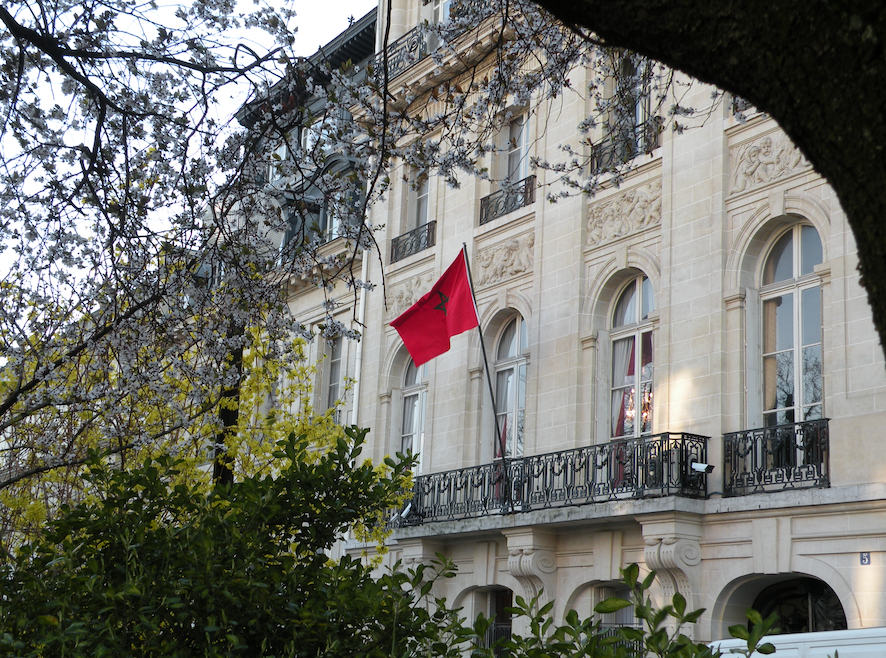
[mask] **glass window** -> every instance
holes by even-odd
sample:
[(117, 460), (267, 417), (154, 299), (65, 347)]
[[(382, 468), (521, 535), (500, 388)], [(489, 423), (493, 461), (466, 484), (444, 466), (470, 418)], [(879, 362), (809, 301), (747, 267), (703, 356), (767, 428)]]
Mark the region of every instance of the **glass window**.
[(427, 388), (422, 378), (426, 373), (426, 366), (417, 369), (411, 358), (405, 369), (402, 389), (403, 399), (403, 410), (401, 428), (401, 438), (399, 451), (405, 455), (410, 453), (419, 456), (419, 461), (416, 465), (416, 472), (421, 472), (421, 454), (423, 449), (424, 435), (424, 422), (427, 392)]
[(653, 370), (654, 356), (652, 327), (648, 320), (649, 315), (655, 308), (654, 294), (649, 279), (643, 275), (632, 280), (617, 298), (612, 319), (611, 421), (610, 425), (612, 438), (634, 437), (653, 433)]
[(524, 114), (513, 119), (508, 125), (506, 150), (507, 154), (507, 170), (505, 174), (508, 180), (513, 183), (520, 181), (527, 177), (528, 173), (527, 142), (526, 136), (527, 130), (527, 122)]
[(426, 171), (417, 171), (413, 175), (412, 187), (411, 191), (413, 212), (411, 228), (417, 228), (428, 223), (429, 217), (429, 179)]
[(816, 230), (809, 225), (797, 225), (785, 233), (775, 242), (766, 259), (762, 273), (763, 286), (761, 293), (762, 307), (763, 408), (764, 426), (769, 427), (822, 418), (822, 402), (821, 295), (819, 281), (812, 275), (815, 266), (821, 263), (823, 255), (821, 242)]
[(525, 354), (528, 346), (528, 336), (526, 324), (522, 317), (518, 315), (508, 321), (499, 337), (496, 349), (496, 382), (495, 386), (497, 421), (497, 432), (494, 453), (496, 458), (501, 458), (503, 450), (506, 457), (522, 456), (523, 450), (527, 363)]
[(328, 361), (327, 368), (328, 378), (326, 396), (326, 408), (331, 409), (336, 407), (341, 399), (342, 394), (343, 372), (342, 362), (343, 350), (343, 338), (338, 337), (327, 341), (327, 357)]

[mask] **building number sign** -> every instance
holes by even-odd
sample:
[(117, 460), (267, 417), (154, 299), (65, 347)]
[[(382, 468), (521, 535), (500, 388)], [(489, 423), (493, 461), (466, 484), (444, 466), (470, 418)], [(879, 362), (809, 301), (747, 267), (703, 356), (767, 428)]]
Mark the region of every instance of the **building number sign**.
[(860, 552), (860, 565), (871, 565), (871, 556), (870, 552)]

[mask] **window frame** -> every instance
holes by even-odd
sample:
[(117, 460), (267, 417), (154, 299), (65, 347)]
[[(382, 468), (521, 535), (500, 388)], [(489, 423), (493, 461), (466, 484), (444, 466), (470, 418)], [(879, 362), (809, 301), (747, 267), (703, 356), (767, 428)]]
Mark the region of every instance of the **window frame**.
[[(758, 275), (760, 308), (759, 331), (760, 387), (759, 416), (760, 427), (773, 427), (824, 418), (824, 364), (821, 277), (815, 273), (815, 267), (823, 263), (823, 245), (817, 229), (807, 222), (797, 222), (775, 235), (761, 257)], [(777, 365), (778, 355), (791, 354), (792, 404), (767, 408), (768, 389), (774, 384), (769, 379), (772, 368), (767, 369), (767, 360), (776, 359), (774, 390), (776, 404), (779, 396)], [(764, 283), (779, 244), (787, 235), (791, 235), (791, 277)], [(817, 390), (817, 399), (806, 400), (804, 369), (804, 351), (817, 348), (818, 379), (810, 385)], [(779, 318), (777, 310), (782, 304), (767, 307), (767, 303), (791, 296), (790, 323), (790, 346), (778, 347), (785, 334), (779, 335)], [(803, 228), (816, 232), (821, 259), (804, 272), (803, 253)], [(811, 326), (805, 323), (812, 319), (805, 313), (810, 299), (808, 292), (817, 290), (815, 297), (818, 314), (818, 322), (814, 332), (818, 340), (804, 341), (804, 336)], [(769, 308), (777, 309), (769, 330), (775, 343), (772, 349), (767, 349), (767, 313)], [(818, 406), (818, 411), (807, 417), (806, 412)], [(774, 417), (776, 421), (770, 422), (769, 417)]]
[[(528, 326), (521, 313), (515, 313), (504, 321), (495, 341), (495, 359), (493, 369), (495, 376), (495, 418), (493, 422), (493, 456), (495, 460), (502, 459), (500, 430), (505, 436), (505, 458), (519, 457), (523, 455), (525, 447), (526, 388), (528, 376), (529, 346)], [(511, 326), (515, 326), (513, 353), (502, 357), (500, 353), (507, 333)], [(502, 404), (502, 392), (506, 390), (507, 404)], [(516, 421), (517, 433), (513, 435), (511, 428)]]
[[(424, 460), (425, 423), (426, 419), (428, 386), (427, 364), (416, 367), (412, 358), (409, 358), (403, 370), (401, 378), (401, 403), (399, 433), (399, 447), (397, 451), (407, 455), (405, 444), (407, 436), (411, 437), (411, 452), (418, 457), (413, 472), (417, 475), (422, 473)], [(407, 434), (407, 412), (410, 398), (414, 398), (412, 432)], [(415, 372), (415, 380), (410, 382), (410, 372)]]
[[(656, 308), (654, 288), (650, 279), (643, 272), (638, 272), (621, 285), (613, 298), (609, 313), (609, 327), (610, 360), (608, 378), (609, 389), (607, 415), (607, 433), (610, 441), (620, 441), (653, 435), (655, 431), (655, 325), (653, 321)], [(632, 341), (630, 354), (624, 353), (628, 360), (623, 369), (622, 382), (616, 385), (616, 344)], [(625, 321), (619, 324), (616, 316), (622, 301), (633, 287), (634, 292), (632, 321)], [(646, 402), (641, 397), (640, 410), (648, 405), (648, 429), (644, 431), (644, 423), (633, 422), (637, 412), (637, 390), (649, 393)], [(628, 419), (632, 419), (630, 432), (616, 433), (618, 425), (625, 423)], [(621, 399), (619, 417), (615, 416), (616, 396), (620, 391)], [(624, 394), (630, 387), (630, 408), (625, 410)], [(650, 351), (648, 362), (644, 363), (644, 356)], [(648, 335), (648, 350), (645, 339)], [(620, 412), (624, 410), (624, 421)], [(647, 291), (649, 304), (647, 309)], [(648, 376), (645, 372), (648, 365)], [(648, 389), (643, 387), (648, 383)]]

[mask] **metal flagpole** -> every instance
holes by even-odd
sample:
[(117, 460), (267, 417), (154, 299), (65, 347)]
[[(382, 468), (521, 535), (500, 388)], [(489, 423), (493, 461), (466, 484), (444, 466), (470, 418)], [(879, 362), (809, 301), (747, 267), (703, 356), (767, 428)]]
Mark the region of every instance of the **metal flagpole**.
[(479, 322), (479, 314), (476, 304), (476, 300), (470, 266), (467, 252), (466, 243), (463, 243), (463, 253), (473, 302), (478, 320), (478, 330), (486, 375), (492, 406), (496, 436), (500, 447), (501, 455), (502, 480), (505, 491), (505, 503), (507, 512), (512, 512), (513, 508), (506, 457), (506, 442), (500, 428), (494, 393), (482, 329)]

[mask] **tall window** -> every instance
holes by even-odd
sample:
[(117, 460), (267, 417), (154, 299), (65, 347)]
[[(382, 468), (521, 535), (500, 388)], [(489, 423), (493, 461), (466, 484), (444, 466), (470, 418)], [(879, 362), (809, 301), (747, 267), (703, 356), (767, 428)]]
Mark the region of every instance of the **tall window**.
[(417, 228), (428, 223), (429, 217), (429, 179), (426, 171), (419, 170), (414, 173), (411, 190), (412, 200), (412, 226), (409, 228)]
[(621, 53), (612, 63), (615, 87), (610, 106), (607, 127), (609, 146), (609, 152), (604, 159), (606, 163), (613, 165), (626, 162), (640, 154), (649, 152), (658, 145), (658, 125), (653, 114), (653, 79), (654, 65), (650, 60), (633, 53)]
[(528, 173), (528, 162), (527, 153), (528, 149), (527, 132), (527, 121), (525, 115), (520, 115), (509, 122), (507, 130), (507, 141), (505, 149), (507, 155), (505, 176), (511, 183), (515, 183), (527, 177)]
[(615, 306), (612, 322), (611, 431), (612, 438), (635, 437), (652, 433), (653, 421), (653, 332), (648, 317), (655, 307), (654, 295), (651, 283), (647, 277), (641, 275), (632, 280), (619, 296)]
[(433, 0), (433, 22), (436, 24), (440, 24), (449, 20), (451, 15), (451, 7), (452, 3), (451, 0)]
[(781, 236), (776, 242), (766, 260), (762, 276), (761, 298), (763, 306), (763, 408), (764, 426), (769, 427), (822, 418), (821, 294), (819, 279), (813, 274), (814, 267), (822, 262), (822, 245), (817, 231), (810, 225), (797, 225)]
[(528, 346), (528, 334), (526, 324), (521, 316), (517, 315), (508, 322), (499, 339), (496, 352), (496, 385), (497, 431), (501, 433), (495, 438), (495, 456), (500, 459), (503, 448), (506, 458), (523, 455), (526, 382), (527, 365), (525, 356)]
[(343, 372), (342, 364), (343, 350), (343, 337), (338, 337), (327, 341), (327, 369), (328, 377), (326, 395), (326, 409), (335, 408), (340, 400), (342, 394)]
[(426, 402), (427, 388), (422, 379), (425, 372), (425, 367), (417, 368), (411, 358), (405, 370), (402, 389), (403, 401), (403, 410), (401, 430), (400, 452), (404, 454), (411, 454), (419, 455), (419, 460), (416, 466), (416, 472), (421, 472), (421, 454), (423, 450), (424, 434), (424, 421)]

